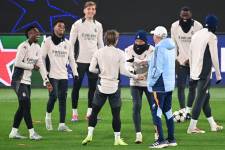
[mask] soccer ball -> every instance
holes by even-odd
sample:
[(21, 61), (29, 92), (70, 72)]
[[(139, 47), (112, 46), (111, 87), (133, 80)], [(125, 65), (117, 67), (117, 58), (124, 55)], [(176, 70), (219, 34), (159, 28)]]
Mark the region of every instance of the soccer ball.
[(173, 118), (174, 122), (180, 123), (185, 121), (186, 115), (185, 114), (185, 110), (184, 110), (180, 109), (182, 110), (176, 111), (173, 113)]

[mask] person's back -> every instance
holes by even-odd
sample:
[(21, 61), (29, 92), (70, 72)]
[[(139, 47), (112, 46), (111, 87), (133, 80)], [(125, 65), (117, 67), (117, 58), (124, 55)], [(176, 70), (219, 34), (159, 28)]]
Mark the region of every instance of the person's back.
[[(203, 29), (197, 32), (193, 35), (192, 40), (190, 46), (190, 75), (192, 79), (196, 80), (200, 78), (201, 77), (206, 76), (208, 75), (203, 75), (203, 73), (204, 69), (205, 71), (207, 70), (206, 74), (209, 74), (211, 71), (212, 64), (213, 64), (217, 72), (217, 75), (220, 76), (218, 72), (219, 72), (219, 67), (217, 49), (217, 39), (216, 35), (211, 32), (206, 28)], [(208, 61), (203, 61), (206, 60)], [(207, 65), (208, 67), (205, 66)]]
[(106, 80), (110, 82), (111, 81), (118, 80), (119, 71), (120, 67), (120, 62), (123, 56), (123, 51), (112, 46), (106, 46), (98, 51), (98, 58), (99, 62), (98, 63), (100, 71), (100, 78)]
[(169, 38), (165, 39), (164, 39), (156, 45), (153, 57), (151, 58), (149, 63), (150, 67), (148, 74), (149, 81), (148, 86), (149, 89), (155, 91), (159, 91), (164, 92), (173, 91), (175, 86), (175, 63), (176, 51), (174, 42)]

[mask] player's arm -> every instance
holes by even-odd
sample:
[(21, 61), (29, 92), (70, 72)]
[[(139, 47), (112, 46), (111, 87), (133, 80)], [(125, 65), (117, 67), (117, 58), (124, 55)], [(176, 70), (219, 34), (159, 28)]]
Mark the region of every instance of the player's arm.
[(69, 40), (72, 46), (72, 49), (74, 49), (74, 46), (76, 41), (78, 37), (78, 24), (76, 23), (75, 22), (72, 26), (70, 33), (70, 35)]
[(75, 63), (74, 52), (70, 43), (69, 42), (70, 47), (69, 52), (69, 63), (71, 67), (73, 73), (73, 77), (74, 76), (78, 77), (77, 66), (76, 61)]
[(43, 80), (44, 84), (45, 86), (46, 84), (47, 89), (51, 92), (53, 88), (49, 81), (47, 74), (46, 68), (44, 64), (43, 63), (42, 59), (41, 52), (39, 52), (38, 55), (39, 56), (37, 61), (35, 65), (36, 66), (39, 68), (39, 71)]
[(120, 62), (119, 67), (120, 65), (120, 69), (118, 70), (120, 70), (120, 74), (127, 76), (131, 78), (133, 78), (139, 80), (143, 80), (145, 78), (144, 75), (136, 75), (128, 71), (129, 70), (125, 67), (126, 65), (125, 64), (126, 60), (125, 57), (124, 52), (121, 52)]
[(93, 56), (91, 60), (90, 66), (89, 67), (89, 71), (93, 73), (97, 73), (95, 74), (99, 73), (99, 69), (97, 68), (98, 62), (98, 55), (99, 51), (96, 51)]
[(217, 37), (215, 36), (211, 36), (210, 40), (209, 41), (209, 46), (212, 62), (213, 66), (215, 70), (217, 82), (218, 81), (222, 79), (219, 66), (218, 52), (217, 41)]
[(101, 24), (100, 23), (99, 31), (97, 36), (97, 40), (98, 48), (99, 49), (104, 47), (103, 36), (103, 28)]
[(178, 56), (178, 49), (179, 51), (177, 43), (175, 36), (176, 35), (175, 30), (175, 28), (172, 24), (171, 29), (171, 37), (175, 44), (176, 48), (176, 54), (177, 52), (176, 56)]
[(49, 47), (47, 42), (45, 41), (47, 40), (44, 40), (41, 45), (41, 52), (42, 64), (43, 62), (45, 69), (46, 67), (46, 58), (48, 53)]
[(160, 77), (163, 72), (164, 58), (164, 53), (162, 53), (166, 50), (163, 48), (159, 48), (155, 51), (154, 56), (154, 61), (153, 59), (154, 63), (153, 62), (152, 78), (156, 81), (157, 81), (159, 77)]
[(129, 50), (129, 47), (125, 49), (125, 55), (126, 63), (125, 64), (129, 72), (134, 73), (134, 69), (133, 64), (134, 60), (134, 56), (132, 56)]
[(34, 66), (33, 64), (28, 64), (24, 62), (24, 59), (27, 53), (27, 49), (20, 45), (17, 49), (17, 52), (15, 62), (15, 67), (22, 68), (26, 70), (31, 70), (35, 67)]

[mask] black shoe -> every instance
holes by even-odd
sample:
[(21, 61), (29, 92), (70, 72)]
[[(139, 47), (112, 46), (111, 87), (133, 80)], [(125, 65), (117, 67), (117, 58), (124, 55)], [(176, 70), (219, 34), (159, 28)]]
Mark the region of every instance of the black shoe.
[(186, 120), (191, 120), (191, 115), (192, 114), (188, 113), (186, 115)]

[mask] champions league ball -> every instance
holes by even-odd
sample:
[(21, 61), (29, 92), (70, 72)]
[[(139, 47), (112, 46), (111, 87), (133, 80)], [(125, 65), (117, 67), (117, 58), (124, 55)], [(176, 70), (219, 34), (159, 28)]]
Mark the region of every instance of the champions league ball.
[(186, 117), (185, 112), (185, 110), (178, 110), (180, 111), (175, 111), (173, 114), (173, 118), (174, 122), (180, 123), (185, 121)]

